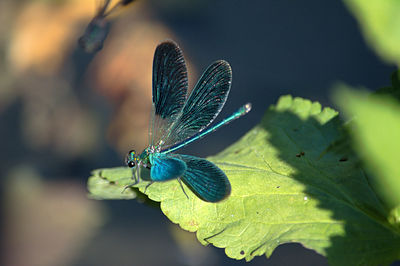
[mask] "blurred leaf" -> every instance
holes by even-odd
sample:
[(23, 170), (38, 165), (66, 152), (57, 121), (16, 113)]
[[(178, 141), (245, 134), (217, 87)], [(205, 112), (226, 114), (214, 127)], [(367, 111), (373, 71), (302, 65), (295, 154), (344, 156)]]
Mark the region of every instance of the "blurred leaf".
[(389, 218), (389, 222), (394, 225), (398, 227), (396, 228), (400, 228), (400, 205), (396, 206), (391, 212)]
[(400, 90), (400, 72), (399, 70), (392, 72), (391, 78), (392, 86), (397, 89)]
[(365, 37), (371, 46), (372, 45), (379, 55), (386, 61), (399, 64), (400, 62), (400, 15), (400, 1), (396, 0), (371, 0), (367, 1), (363, 0), (343, 0), (358, 21)]
[(357, 92), (343, 86), (337, 94), (337, 104), (343, 109), (344, 113), (347, 117), (356, 117), (353, 121), (355, 125), (353, 132), (355, 149), (360, 155), (366, 166), (375, 176), (380, 189), (380, 193), (392, 207), (400, 204), (400, 173), (399, 162), (400, 140), (400, 104), (391, 97), (384, 95), (371, 95), (365, 92)]
[(396, 99), (400, 102), (400, 72), (399, 70), (392, 72), (391, 79), (392, 85), (391, 87), (387, 87), (381, 88), (374, 92), (373, 95), (385, 95), (390, 96)]
[[(284, 243), (298, 242), (326, 256), (333, 265), (373, 265), (389, 263), (399, 257), (400, 239), (397, 231), (386, 222), (387, 213), (370, 186), (367, 178), (349, 149), (339, 149), (331, 152), (332, 144), (344, 137), (341, 122), (337, 117), (337, 112), (329, 108), (321, 109), (321, 104), (298, 98), (283, 96), (276, 105), (270, 108), (261, 123), (249, 132), (240, 140), (218, 155), (208, 159), (214, 162), (227, 174), (232, 186), (232, 194), (225, 200), (216, 204), (201, 201), (186, 187), (189, 199), (184, 195), (177, 181), (153, 183), (145, 190), (150, 199), (161, 202), (161, 209), (172, 222), (177, 223), (185, 230), (196, 232), (198, 240), (205, 245), (210, 243), (217, 247), (224, 248), (227, 255), (232, 258), (250, 260), (257, 256), (265, 254), (269, 257), (277, 246)], [(114, 182), (121, 182), (121, 190), (126, 177), (132, 174), (129, 169), (116, 168), (92, 172), (95, 176), (101, 174), (102, 178)], [(148, 183), (142, 182), (136, 186), (143, 192)]]

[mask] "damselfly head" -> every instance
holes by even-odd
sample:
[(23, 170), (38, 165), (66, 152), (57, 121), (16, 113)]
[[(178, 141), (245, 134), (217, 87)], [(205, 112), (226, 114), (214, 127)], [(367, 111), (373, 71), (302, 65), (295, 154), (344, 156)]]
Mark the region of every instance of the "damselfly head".
[(130, 150), (126, 156), (125, 160), (127, 165), (129, 166), (127, 167), (134, 168), (136, 166), (137, 160), (138, 160), (136, 151), (135, 150), (131, 150), (131, 152)]

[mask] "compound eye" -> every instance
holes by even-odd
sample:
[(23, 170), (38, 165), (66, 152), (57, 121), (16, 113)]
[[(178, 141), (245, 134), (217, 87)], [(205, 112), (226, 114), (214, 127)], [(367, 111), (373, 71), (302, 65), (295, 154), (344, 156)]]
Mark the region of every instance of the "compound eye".
[(131, 162), (129, 161), (135, 161), (136, 154), (135, 150), (130, 150), (127, 154), (125, 158), (125, 163), (128, 164)]
[(128, 163), (128, 167), (132, 168), (136, 166), (136, 165), (135, 161), (129, 161)]

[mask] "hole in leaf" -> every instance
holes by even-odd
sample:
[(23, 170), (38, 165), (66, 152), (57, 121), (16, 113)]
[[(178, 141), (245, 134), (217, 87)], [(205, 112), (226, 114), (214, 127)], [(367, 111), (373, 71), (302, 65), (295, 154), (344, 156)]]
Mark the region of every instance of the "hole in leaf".
[(296, 154), (296, 157), (300, 157), (305, 155), (305, 152), (301, 151), (300, 153)]

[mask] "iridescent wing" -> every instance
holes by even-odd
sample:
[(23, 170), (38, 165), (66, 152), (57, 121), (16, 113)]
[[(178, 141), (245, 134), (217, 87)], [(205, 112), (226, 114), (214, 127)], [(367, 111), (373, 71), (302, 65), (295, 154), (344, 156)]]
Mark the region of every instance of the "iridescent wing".
[(162, 42), (156, 49), (153, 64), (153, 83), (152, 94), (153, 110), (150, 128), (150, 145), (158, 146), (163, 139), (164, 136), (167, 136), (170, 131), (171, 126), (175, 121), (181, 112), (186, 99), (188, 83), (186, 67), (182, 52), (178, 46), (172, 41)]
[(230, 195), (231, 189), (230, 183), (227, 177), (224, 172), (212, 163), (204, 159), (192, 156), (186, 155), (176, 155), (185, 162), (187, 168), (184, 174), (181, 179), (199, 198), (205, 201), (212, 202), (216, 202), (220, 201)]
[(215, 118), (219, 113), (224, 105), (230, 90), (232, 75), (231, 66), (225, 61), (221, 60), (215, 62), (208, 67), (199, 80), (190, 95), (181, 111), (167, 133), (160, 138), (163, 140), (162, 147), (162, 151), (167, 149), (175, 144), (182, 142), (205, 129)]
[(152, 181), (164, 181), (177, 178), (183, 175), (187, 168), (185, 162), (177, 158), (168, 155), (158, 154), (158, 156), (153, 157), (153, 163), (150, 172), (150, 176)]

